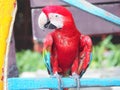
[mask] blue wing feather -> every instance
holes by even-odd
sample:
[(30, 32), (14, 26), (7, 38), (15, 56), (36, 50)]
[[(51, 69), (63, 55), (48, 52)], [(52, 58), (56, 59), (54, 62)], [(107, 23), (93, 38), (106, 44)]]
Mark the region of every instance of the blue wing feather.
[(43, 51), (43, 56), (44, 62), (50, 74), (51, 75), (52, 75), (52, 71), (50, 59), (50, 52), (49, 52), (46, 50)]
[(92, 59), (92, 53), (90, 53), (90, 60), (89, 65), (91, 63)]

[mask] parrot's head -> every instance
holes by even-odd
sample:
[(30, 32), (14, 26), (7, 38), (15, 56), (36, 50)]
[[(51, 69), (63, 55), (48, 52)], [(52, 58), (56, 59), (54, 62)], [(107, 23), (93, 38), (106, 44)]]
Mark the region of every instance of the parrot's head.
[(71, 28), (69, 27), (74, 26), (74, 21), (71, 13), (65, 8), (62, 6), (54, 5), (52, 6), (47, 6), (43, 8), (41, 14), (39, 15), (38, 22), (39, 27), (42, 29), (48, 28), (49, 29), (57, 29), (58, 30), (62, 28), (68, 27)]

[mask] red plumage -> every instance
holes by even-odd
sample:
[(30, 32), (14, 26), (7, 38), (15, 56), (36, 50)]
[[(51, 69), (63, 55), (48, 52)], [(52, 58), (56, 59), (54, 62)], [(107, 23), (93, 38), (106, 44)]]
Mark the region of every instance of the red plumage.
[(59, 72), (58, 73), (64, 76), (68, 74), (76, 73), (80, 75), (82, 75), (85, 71), (87, 68), (90, 62), (90, 55), (92, 47), (92, 42), (89, 36), (82, 35), (77, 29), (74, 22), (72, 15), (67, 9), (61, 6), (48, 6), (42, 9), (42, 10), (48, 18), (48, 14), (51, 13), (56, 13), (62, 15), (64, 18), (64, 23), (62, 28), (55, 29), (52, 33), (48, 34), (46, 38), (45, 39), (44, 45), (44, 49), (46, 49), (51, 52), (51, 57), (50, 57), (52, 69), (53, 73)]

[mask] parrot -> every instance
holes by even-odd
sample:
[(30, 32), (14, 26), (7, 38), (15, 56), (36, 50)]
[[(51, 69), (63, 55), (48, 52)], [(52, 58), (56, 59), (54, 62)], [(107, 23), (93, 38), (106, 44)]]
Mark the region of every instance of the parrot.
[(79, 90), (80, 87), (79, 82), (80, 84), (79, 80), (85, 72), (87, 69), (91, 61), (92, 53), (92, 40), (90, 37), (90, 36), (82, 34), (81, 33), (77, 28), (75, 24), (74, 19), (71, 12), (66, 8), (64, 6), (56, 5), (49, 5), (51, 6), (46, 6), (42, 8), (41, 12), (38, 18), (38, 22), (39, 28), (43, 29), (42, 30), (46, 29), (48, 30), (52, 30), (51, 32), (47, 34), (43, 41), (43, 59), (45, 60), (46, 66), (50, 75), (57, 78), (59, 83), (58, 83), (59, 85), (58, 90), (68, 90), (67, 88), (61, 89), (61, 77), (65, 77), (69, 76), (75, 79), (76, 81), (78, 90)]

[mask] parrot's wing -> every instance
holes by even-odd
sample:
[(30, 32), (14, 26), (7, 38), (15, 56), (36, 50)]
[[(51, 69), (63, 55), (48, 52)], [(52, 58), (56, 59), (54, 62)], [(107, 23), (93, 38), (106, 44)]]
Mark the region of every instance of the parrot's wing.
[(82, 47), (82, 51), (80, 52), (81, 54), (80, 58), (82, 56), (83, 59), (81, 60), (80, 65), (82, 62), (82, 65), (80, 66), (82, 66), (80, 70), (82, 70), (77, 72), (80, 72), (80, 77), (82, 77), (82, 76), (85, 72), (88, 67), (89, 66), (92, 59), (92, 52), (91, 54), (92, 48), (92, 41), (90, 37), (88, 36), (82, 35), (81, 37), (81, 41), (82, 45), (81, 43)]
[[(80, 77), (84, 76), (83, 75), (86, 71), (90, 64), (92, 60), (92, 53), (90, 53), (90, 59), (85, 69), (82, 69), (81, 74), (80, 72)], [(84, 63), (83, 62), (83, 64), (84, 64)]]
[(43, 59), (48, 71), (50, 75), (52, 75), (52, 71), (50, 59), (50, 52), (46, 50), (43, 50)]
[(47, 68), (50, 75), (52, 75), (51, 61), (50, 58), (51, 54), (51, 50), (53, 42), (52, 34), (50, 34), (52, 33), (48, 34), (44, 40), (43, 53), (43, 59)]

